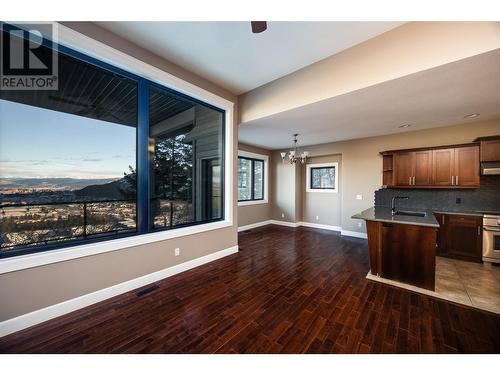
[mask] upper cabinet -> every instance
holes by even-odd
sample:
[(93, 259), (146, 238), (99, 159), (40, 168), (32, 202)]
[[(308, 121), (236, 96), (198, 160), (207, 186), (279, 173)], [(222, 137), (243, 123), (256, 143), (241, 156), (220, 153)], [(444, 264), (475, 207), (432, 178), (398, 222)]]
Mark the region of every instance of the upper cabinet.
[(412, 185), (413, 167), (414, 162), (413, 153), (409, 152), (402, 152), (394, 154), (394, 184), (400, 186), (408, 186)]
[(455, 150), (454, 148), (446, 148), (444, 149), (440, 149), (432, 150), (433, 159), (432, 178), (432, 185), (439, 186), (451, 186), (454, 184), (455, 164), (454, 162)]
[(417, 151), (413, 152), (414, 157), (413, 168), (413, 186), (427, 186), (432, 184), (432, 165), (433, 155), (431, 150), (425, 150), (421, 151)]
[(409, 188), (478, 188), (480, 183), (479, 174), (479, 144), (474, 144), (461, 145), (409, 150), (396, 150), (383, 152), (384, 164), (383, 184), (388, 187)]
[(394, 153), (394, 185), (401, 186), (426, 186), (431, 184), (432, 176), (432, 151), (427, 151), (404, 152)]
[(480, 183), (480, 174), (479, 151), (479, 147), (476, 146), (472, 147), (463, 147), (455, 148), (454, 162), (455, 166), (454, 170), (455, 174), (454, 185), (462, 187), (478, 187)]
[(480, 142), (481, 147), (480, 158), (480, 162), (496, 162), (500, 161), (500, 136), (491, 136), (489, 137), (481, 137), (476, 139), (475, 142)]

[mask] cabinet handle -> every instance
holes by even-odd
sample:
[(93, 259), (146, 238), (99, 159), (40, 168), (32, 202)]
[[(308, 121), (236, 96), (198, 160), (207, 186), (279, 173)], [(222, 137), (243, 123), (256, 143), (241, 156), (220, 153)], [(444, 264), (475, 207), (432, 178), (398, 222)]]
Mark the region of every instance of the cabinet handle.
[(452, 174), (452, 180), (451, 184), (454, 185), (454, 177)]
[(478, 235), (481, 235), (481, 227), (479, 226), (477, 227), (478, 231)]
[(413, 180), (411, 179), (413, 178), (409, 177), (409, 185), (412, 185), (411, 181)]
[(443, 214), (442, 219), (442, 223), (444, 226), (445, 222), (445, 217)]
[(415, 175), (413, 178), (413, 185), (415, 185)]
[(455, 179), (455, 184), (458, 185), (458, 174)]

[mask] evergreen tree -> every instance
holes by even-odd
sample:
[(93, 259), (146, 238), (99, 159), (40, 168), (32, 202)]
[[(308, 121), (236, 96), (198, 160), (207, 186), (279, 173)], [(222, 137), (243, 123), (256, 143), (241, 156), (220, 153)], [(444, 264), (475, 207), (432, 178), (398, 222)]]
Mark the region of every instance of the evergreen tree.
[[(154, 196), (156, 204), (155, 211), (155, 216), (160, 213), (160, 200), (169, 200), (169, 220), (168, 225), (174, 225), (174, 214), (176, 211), (175, 203), (180, 201), (189, 204), (192, 202), (193, 162), (193, 147), (191, 143), (184, 143), (185, 135), (184, 134), (157, 139), (153, 164), (154, 168)], [(163, 212), (161, 214), (165, 215), (167, 213)]]

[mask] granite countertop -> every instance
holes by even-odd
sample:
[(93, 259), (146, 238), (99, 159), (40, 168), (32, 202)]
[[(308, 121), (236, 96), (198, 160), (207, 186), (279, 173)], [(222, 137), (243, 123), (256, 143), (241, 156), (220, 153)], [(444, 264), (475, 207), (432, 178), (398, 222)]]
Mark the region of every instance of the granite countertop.
[(362, 212), (352, 216), (351, 218), (356, 219), (361, 219), (375, 221), (404, 224), (413, 225), (425, 226), (438, 228), (439, 224), (433, 214), (433, 211), (427, 210), (417, 210), (405, 209), (403, 210), (425, 212), (427, 216), (423, 217), (399, 215), (392, 215), (390, 207), (377, 206), (379, 207), (373, 207)]
[(483, 216), (483, 213), (486, 211), (472, 211), (444, 210), (432, 210), (432, 212), (442, 214), (461, 215), (479, 216)]

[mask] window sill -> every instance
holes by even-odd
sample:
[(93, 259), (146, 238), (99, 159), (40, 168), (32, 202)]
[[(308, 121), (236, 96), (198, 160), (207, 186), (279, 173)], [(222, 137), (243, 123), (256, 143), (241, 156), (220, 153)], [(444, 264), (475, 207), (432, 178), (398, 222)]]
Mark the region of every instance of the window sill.
[(338, 189), (306, 189), (306, 192), (309, 193), (338, 193)]
[(118, 239), (109, 240), (95, 243), (68, 247), (37, 253), (2, 259), (0, 261), (0, 274), (12, 272), (45, 265), (99, 254), (128, 248), (165, 240), (196, 234), (208, 231), (230, 227), (232, 226), (232, 222), (228, 220), (216, 222), (158, 232), (139, 235)]
[(268, 200), (266, 198), (265, 200), (261, 200), (245, 201), (238, 202), (238, 206), (258, 205), (259, 204), (267, 204), (268, 202)]

